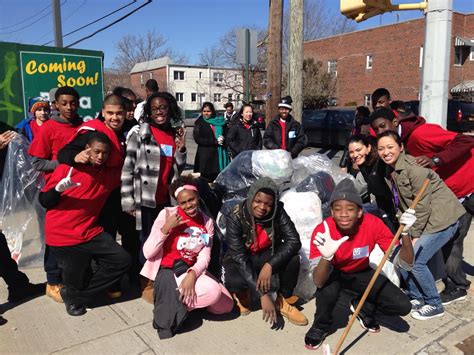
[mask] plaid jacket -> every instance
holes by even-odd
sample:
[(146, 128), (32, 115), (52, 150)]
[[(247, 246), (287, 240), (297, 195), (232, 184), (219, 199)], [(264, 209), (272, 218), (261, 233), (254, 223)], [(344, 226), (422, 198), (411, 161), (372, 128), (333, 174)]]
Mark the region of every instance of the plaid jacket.
[[(160, 165), (160, 146), (152, 135), (150, 127), (148, 123), (143, 123), (140, 127), (138, 134), (132, 133), (127, 145), (125, 161), (122, 170), (121, 179), (122, 183), (121, 188), (121, 202), (123, 211), (129, 211), (134, 210), (136, 213), (136, 226), (137, 230), (141, 230), (141, 206), (152, 208), (156, 207), (155, 196), (159, 177)], [(172, 170), (169, 177), (170, 182), (179, 176), (184, 168), (186, 161), (187, 152), (182, 153), (176, 150)]]

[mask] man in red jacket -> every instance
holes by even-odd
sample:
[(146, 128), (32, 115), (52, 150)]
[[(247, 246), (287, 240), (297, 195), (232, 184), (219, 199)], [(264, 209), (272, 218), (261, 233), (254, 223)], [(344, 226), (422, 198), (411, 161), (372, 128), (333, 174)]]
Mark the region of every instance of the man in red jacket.
[(437, 172), (447, 185), (461, 201), (468, 212), (461, 218), (457, 235), (443, 247), (443, 254), (445, 261), (446, 278), (444, 280), (445, 288), (440, 295), (444, 305), (466, 298), (470, 284), (462, 268), (463, 243), (470, 226), (474, 209), (474, 148), (474, 139), (466, 135), (446, 130), (438, 125), (427, 123), (423, 117), (417, 116), (402, 106), (398, 108), (398, 118), (390, 109), (380, 108), (371, 115), (371, 125), (378, 135), (387, 130), (395, 131), (400, 135), (407, 153), (415, 157), (418, 164), (425, 167), (430, 167)]
[[(120, 175), (115, 173), (112, 168), (105, 165), (109, 155), (111, 144), (107, 136), (101, 132), (93, 132), (90, 136), (86, 148), (90, 149), (90, 164), (79, 164), (73, 167), (61, 163), (53, 173), (40, 194), (40, 203), (47, 209), (45, 225), (46, 244), (50, 247), (57, 259), (62, 273), (64, 287), (60, 290), (68, 315), (77, 316), (86, 313), (86, 304), (90, 301), (99, 293), (107, 289), (120, 279), (130, 266), (130, 257), (98, 223), (99, 214), (112, 190), (117, 186)], [(91, 263), (93, 259), (96, 263), (95, 271), (91, 273)]]

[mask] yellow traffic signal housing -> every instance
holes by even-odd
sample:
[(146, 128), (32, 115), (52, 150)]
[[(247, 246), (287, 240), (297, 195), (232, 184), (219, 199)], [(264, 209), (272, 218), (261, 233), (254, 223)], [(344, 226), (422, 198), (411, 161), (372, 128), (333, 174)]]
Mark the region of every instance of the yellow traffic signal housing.
[(420, 3), (392, 5), (390, 0), (340, 0), (340, 10), (343, 15), (358, 22), (363, 21), (371, 17), (388, 12), (400, 10), (422, 10), (427, 8), (427, 0)]

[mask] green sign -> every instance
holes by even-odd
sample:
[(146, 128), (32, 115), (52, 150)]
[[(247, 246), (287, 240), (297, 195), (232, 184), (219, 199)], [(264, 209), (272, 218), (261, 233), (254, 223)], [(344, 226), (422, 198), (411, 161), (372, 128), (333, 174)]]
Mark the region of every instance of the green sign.
[(80, 102), (79, 115), (83, 116), (86, 120), (95, 118), (100, 110), (103, 98), (103, 52), (48, 47), (34, 46), (13, 43), (0, 42), (0, 119), (8, 124), (13, 125), (27, 116), (29, 98), (41, 96), (49, 100), (49, 92), (52, 88), (66, 86), (74, 87), (80, 95)]

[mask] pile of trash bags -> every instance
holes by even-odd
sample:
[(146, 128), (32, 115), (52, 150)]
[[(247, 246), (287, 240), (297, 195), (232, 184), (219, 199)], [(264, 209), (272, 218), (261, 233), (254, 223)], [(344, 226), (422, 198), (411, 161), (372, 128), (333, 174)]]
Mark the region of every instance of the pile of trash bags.
[(13, 258), (23, 267), (42, 264), (44, 252), (44, 239), (42, 223), (45, 212), (38, 202), (38, 196), (44, 181), (43, 175), (34, 170), (32, 164), (32, 159), (28, 154), (29, 142), (21, 135), (17, 134), (15, 138), (9, 143), (2, 178), (0, 184), (0, 228), (5, 236)]
[(336, 184), (344, 178), (353, 178), (349, 175), (341, 172), (338, 166), (331, 161), (326, 155), (317, 153), (292, 160), (289, 152), (282, 150), (262, 150), (258, 151), (246, 151), (240, 154), (220, 173), (215, 182), (223, 192), (223, 204), (216, 220), (219, 236), (224, 237), (226, 232), (225, 220), (235, 206), (246, 198), (249, 187), (258, 179), (262, 177), (271, 177), (280, 188), (280, 199), (284, 204), (285, 210), (292, 220), (301, 238), (302, 246), (300, 253), (301, 264), (298, 282), (295, 292), (301, 299), (308, 300), (312, 298), (316, 290), (310, 273), (309, 254), (311, 235), (314, 229), (330, 212), (329, 200)]

